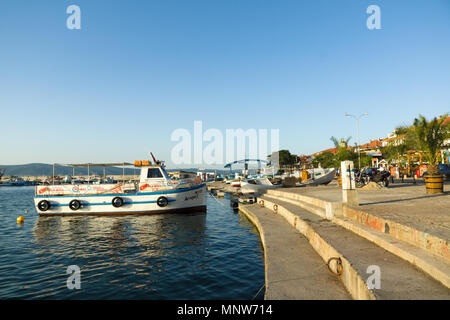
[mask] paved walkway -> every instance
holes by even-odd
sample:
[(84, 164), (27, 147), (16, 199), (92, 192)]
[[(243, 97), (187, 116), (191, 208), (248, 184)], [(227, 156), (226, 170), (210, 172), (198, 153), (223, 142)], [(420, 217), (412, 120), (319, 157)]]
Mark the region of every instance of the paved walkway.
[[(339, 278), (328, 271), (323, 259), (327, 260), (332, 256), (343, 258), (343, 273), (340, 279), (348, 286), (356, 298), (367, 299), (362, 297), (356, 297), (362, 290), (359, 283), (356, 279), (358, 273), (364, 285), (371, 274), (367, 272), (368, 268), (374, 266), (381, 270), (380, 287), (373, 290), (374, 299), (450, 299), (450, 290), (406, 261), (388, 252), (375, 244), (336, 224), (295, 205), (281, 200), (262, 197), (268, 207), (262, 208), (259, 204), (238, 206), (240, 210), (244, 212), (256, 225), (261, 235), (265, 251), (266, 281), (266, 299), (348, 299), (349, 295), (342, 287), (344, 283), (339, 283)], [(277, 215), (269, 208), (273, 207), (270, 201), (274, 201), (283, 209)], [(296, 224), (306, 237), (297, 230)], [(296, 216), (299, 220), (291, 219)], [(306, 222), (309, 227), (304, 227)]]
[[(378, 190), (364, 190), (358, 189), (358, 193), (360, 204), (359, 209), (373, 215), (381, 217), (431, 234), (445, 240), (450, 240), (450, 183), (446, 182), (444, 189), (444, 194), (434, 195), (426, 195), (424, 182), (418, 179), (417, 184), (397, 182), (384, 189)], [(330, 201), (342, 201), (342, 190), (338, 187), (336, 181), (328, 186), (288, 188), (281, 189), (284, 191), (302, 194)]]

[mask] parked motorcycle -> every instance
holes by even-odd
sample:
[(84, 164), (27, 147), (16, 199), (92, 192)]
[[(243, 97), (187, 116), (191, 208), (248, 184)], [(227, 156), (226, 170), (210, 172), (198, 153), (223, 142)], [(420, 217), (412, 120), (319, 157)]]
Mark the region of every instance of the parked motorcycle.
[(359, 188), (363, 187), (369, 183), (374, 182), (378, 184), (383, 187), (388, 187), (389, 183), (389, 178), (390, 174), (387, 170), (381, 171), (377, 168), (376, 168), (365, 167), (360, 170), (355, 172), (355, 183), (357, 188)]

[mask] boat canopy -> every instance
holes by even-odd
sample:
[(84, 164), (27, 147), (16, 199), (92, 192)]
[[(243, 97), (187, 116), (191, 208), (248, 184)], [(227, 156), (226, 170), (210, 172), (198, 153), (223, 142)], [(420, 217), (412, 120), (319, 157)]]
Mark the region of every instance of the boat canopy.
[(134, 166), (134, 164), (125, 162), (121, 162), (123, 163), (92, 163), (74, 164), (55, 164), (58, 165), (64, 166), (79, 167), (98, 167), (117, 166)]

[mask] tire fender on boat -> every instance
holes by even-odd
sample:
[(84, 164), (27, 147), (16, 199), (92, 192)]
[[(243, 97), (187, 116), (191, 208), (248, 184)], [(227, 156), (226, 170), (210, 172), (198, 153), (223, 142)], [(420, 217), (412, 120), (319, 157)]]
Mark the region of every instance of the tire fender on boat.
[(49, 201), (45, 200), (41, 200), (38, 204), (38, 208), (40, 211), (44, 211), (44, 212), (48, 210), (51, 206)]
[(116, 197), (112, 199), (112, 205), (117, 208), (121, 207), (122, 206), (124, 202), (122, 198), (120, 197)]
[(156, 202), (158, 206), (163, 207), (167, 206), (168, 204), (168, 199), (166, 197), (162, 196), (158, 198)]
[(73, 199), (75, 200), (70, 201), (69, 206), (70, 209), (75, 211), (81, 208), (81, 202), (79, 200)]

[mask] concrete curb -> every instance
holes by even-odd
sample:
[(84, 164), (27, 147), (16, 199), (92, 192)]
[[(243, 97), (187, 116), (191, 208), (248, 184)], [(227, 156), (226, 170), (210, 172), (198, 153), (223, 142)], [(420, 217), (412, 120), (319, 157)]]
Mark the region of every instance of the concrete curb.
[[(450, 251), (448, 247), (448, 242), (422, 231), (385, 219), (372, 215), (341, 203), (329, 202), (320, 199), (314, 200), (315, 198), (307, 196), (301, 196), (288, 192), (277, 191), (276, 193), (268, 192), (266, 196), (273, 198), (275, 196), (285, 201), (299, 206), (331, 221), (378, 245), (382, 248), (394, 254), (415, 266), (450, 289)], [(307, 205), (303, 205), (298, 201), (307, 200), (309, 205), (314, 203), (317, 206), (315, 210), (309, 210)], [(401, 241), (404, 243), (392, 241), (392, 239)]]
[(390, 220), (379, 217), (373, 215), (358, 209), (343, 205), (343, 216), (360, 224), (371, 228), (375, 230), (389, 235), (393, 238), (403, 241), (444, 259), (450, 262), (450, 244), (445, 240), (432, 235), (426, 232), (415, 229), (395, 222)]
[(265, 199), (260, 205), (265, 207), (282, 216), (296, 229), (307, 238), (312, 247), (316, 251), (327, 265), (332, 258), (340, 258), (342, 265), (342, 274), (340, 275), (340, 279), (352, 297), (353, 299), (364, 300), (375, 300), (376, 297), (373, 291), (368, 288), (365, 281), (353, 267), (351, 263), (330, 244), (323, 239), (308, 223), (282, 206)]
[[(389, 234), (392, 238), (409, 243), (432, 254), (445, 259), (450, 262), (450, 245), (448, 241), (435, 236), (423, 231), (386, 219), (365, 212), (358, 208), (350, 207), (340, 202), (327, 201), (309, 196), (299, 195), (294, 193), (276, 190), (268, 190), (266, 196), (276, 196), (282, 198), (286, 201), (296, 204), (308, 210), (308, 205), (305, 206), (304, 203), (323, 209), (325, 213), (314, 211), (310, 211), (325, 217), (330, 220), (336, 217), (344, 217), (383, 233)], [(291, 201), (297, 201), (296, 203)]]
[(239, 211), (243, 212), (250, 221), (254, 224), (257, 229), (260, 236), (261, 242), (264, 249), (264, 258), (265, 264), (264, 262), (265, 270), (265, 298), (267, 295), (267, 293), (270, 287), (270, 285), (268, 279), (267, 261), (266, 242), (264, 234), (264, 230), (261, 225), (258, 218), (252, 213), (248, 210), (245, 209), (245, 206), (239, 205)]
[(372, 242), (391, 253), (399, 257), (415, 266), (445, 286), (450, 289), (450, 264), (427, 253), (422, 251), (422, 249), (414, 247), (408, 244), (393, 241), (386, 235), (378, 233), (369, 228), (361, 226), (351, 221), (335, 218), (332, 222), (343, 227)]

